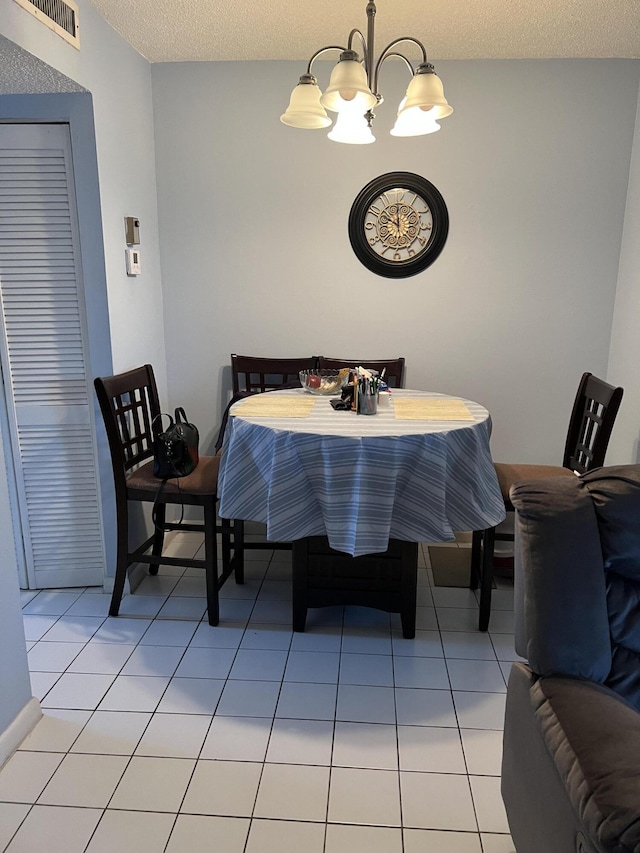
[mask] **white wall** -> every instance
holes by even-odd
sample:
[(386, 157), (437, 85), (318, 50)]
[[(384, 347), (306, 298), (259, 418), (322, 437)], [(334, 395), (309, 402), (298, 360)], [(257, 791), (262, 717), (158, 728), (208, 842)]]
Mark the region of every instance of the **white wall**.
[(638, 379), (640, 360), (640, 242), (637, 237), (640, 232), (640, 108), (636, 118), (636, 130), (628, 188), (627, 204), (612, 333), (609, 366), (609, 381), (623, 386), (625, 390), (620, 410), (611, 439), (607, 459), (608, 464), (640, 463), (640, 383)]
[[(387, 134), (408, 79), (400, 63), (383, 66), (380, 83), (386, 101), (377, 111), (374, 146), (345, 146), (328, 141), (325, 132), (288, 129), (278, 121), (305, 63), (273, 62), (159, 64), (152, 67), (169, 388), (173, 404), (184, 403), (206, 438), (212, 438), (230, 387), (229, 354), (407, 357), (407, 386), (463, 395), (488, 405), (494, 420), (493, 448), (495, 459), (560, 463), (573, 396), (583, 370), (606, 376), (640, 69), (640, 62), (558, 60), (445, 62), (436, 64), (455, 112), (434, 136), (397, 140)], [(369, 272), (357, 261), (348, 241), (347, 220), (353, 199), (370, 178), (394, 169), (422, 173), (440, 189), (449, 208), (450, 235), (442, 255), (426, 272), (405, 280), (384, 279)], [(326, 86), (329, 70), (319, 69), (320, 86)]]

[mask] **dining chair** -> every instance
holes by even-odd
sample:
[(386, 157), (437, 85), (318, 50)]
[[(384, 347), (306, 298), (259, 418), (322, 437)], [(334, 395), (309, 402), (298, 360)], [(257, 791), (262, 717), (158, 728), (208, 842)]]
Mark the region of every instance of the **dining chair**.
[(268, 358), (231, 354), (231, 361), (233, 385), (233, 393), (237, 395), (240, 391), (259, 392), (274, 390), (289, 385), (299, 386), (299, 372), (303, 370), (314, 369), (318, 367), (318, 358), (314, 356), (301, 358)]
[(405, 359), (401, 358), (385, 360), (373, 359), (374, 360), (360, 359), (339, 359), (320, 356), (318, 360), (318, 367), (321, 369), (339, 369), (345, 367), (354, 367), (362, 365), (366, 368), (378, 371), (380, 374), (384, 370), (384, 379), (390, 387), (403, 388)]
[[(580, 475), (603, 465), (611, 434), (623, 394), (623, 388), (613, 386), (585, 371), (582, 376), (576, 395), (569, 423), (562, 465), (558, 466), (515, 463), (494, 463), (502, 498), (507, 512), (515, 511), (509, 496), (511, 486), (520, 480), (543, 479), (551, 477)], [(482, 531), (474, 531), (472, 538), (471, 577), (470, 588), (475, 589), (480, 585), (479, 630), (486, 631), (489, 626), (493, 577), (494, 541), (514, 541), (513, 533), (498, 533), (494, 527)]]
[[(160, 480), (153, 475), (153, 420), (160, 412), (158, 392), (152, 366), (147, 364), (121, 374), (96, 378), (94, 384), (105, 426), (110, 452), (115, 489), (117, 548), (116, 569), (109, 616), (118, 616), (128, 568), (135, 563), (149, 564), (149, 573), (156, 576), (160, 565), (200, 568), (205, 570), (208, 619), (210, 626), (219, 623), (219, 589), (233, 572), (237, 583), (244, 582), (242, 554), (232, 523), (224, 520), (219, 526), (216, 519), (217, 486), (220, 455), (199, 457), (197, 468), (189, 476), (168, 480), (160, 493)], [(204, 532), (204, 559), (163, 556), (164, 532), (173, 530)], [(134, 501), (150, 503), (155, 505), (155, 529), (151, 536), (130, 551), (129, 503)], [(203, 509), (203, 522), (166, 522), (166, 505), (197, 506)], [(222, 573), (218, 575), (217, 532), (222, 534)], [(232, 538), (234, 553), (231, 557)]]

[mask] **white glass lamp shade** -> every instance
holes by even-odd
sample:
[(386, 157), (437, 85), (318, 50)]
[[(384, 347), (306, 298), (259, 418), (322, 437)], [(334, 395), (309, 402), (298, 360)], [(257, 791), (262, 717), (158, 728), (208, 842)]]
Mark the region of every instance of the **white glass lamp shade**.
[(393, 136), (402, 137), (418, 136), (429, 134), (440, 130), (440, 126), (436, 121), (432, 110), (424, 111), (417, 107), (405, 109), (406, 97), (400, 104), (397, 118), (394, 126), (390, 132)]
[(375, 142), (375, 138), (364, 114), (352, 110), (339, 113), (333, 128), (328, 134), (328, 138), (333, 141), (351, 144), (369, 144)]
[(357, 109), (363, 114), (376, 105), (376, 98), (368, 86), (366, 72), (363, 65), (355, 59), (342, 60), (335, 66), (331, 75), (329, 86), (319, 101), (324, 108), (340, 113), (345, 109)]
[(434, 73), (416, 73), (412, 79), (407, 89), (404, 108), (400, 112), (418, 107), (421, 111), (431, 111), (433, 119), (441, 119), (451, 115), (453, 109), (448, 103), (444, 95), (443, 85), (439, 77)]
[(315, 82), (305, 82), (301, 81), (292, 92), (289, 105), (286, 111), (280, 118), (281, 122), (288, 126), (306, 129), (315, 129), (327, 127), (333, 123), (320, 103), (321, 91)]

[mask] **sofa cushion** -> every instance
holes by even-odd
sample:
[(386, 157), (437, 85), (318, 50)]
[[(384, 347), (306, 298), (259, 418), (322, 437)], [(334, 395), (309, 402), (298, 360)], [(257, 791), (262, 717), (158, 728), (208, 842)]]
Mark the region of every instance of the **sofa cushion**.
[(575, 810), (588, 833), (608, 853), (640, 852), (640, 714), (615, 692), (604, 686), (580, 679), (550, 677), (540, 679), (531, 687), (531, 698), (540, 729)]
[[(178, 497), (191, 494), (200, 495), (215, 495), (217, 491), (218, 475), (221, 457), (220, 453), (215, 456), (200, 456), (198, 464), (193, 472), (187, 476), (180, 478), (173, 478), (166, 481), (163, 492), (165, 496), (174, 495)], [(128, 475), (126, 482), (127, 488), (133, 490), (152, 491), (158, 491), (163, 480), (153, 476), (153, 461), (149, 461)]]
[(595, 470), (586, 475), (582, 479), (592, 499), (597, 516), (607, 589), (607, 601), (612, 647), (612, 666), (605, 683), (612, 687), (640, 710), (640, 466), (612, 466)]
[(612, 659), (611, 670), (604, 682), (623, 696), (640, 712), (640, 584), (609, 570), (606, 575), (607, 585), (607, 604), (609, 612), (610, 629), (612, 646)]
[(570, 470), (561, 466), (543, 465), (516, 463), (495, 463), (495, 468), (502, 497), (508, 504), (510, 500), (509, 493), (513, 484), (522, 480), (541, 479), (547, 479), (560, 476), (565, 477), (575, 477), (576, 475)]
[(640, 527), (638, 520), (640, 509), (640, 465), (635, 466), (613, 466), (597, 469), (582, 476), (581, 480), (586, 486), (593, 501), (597, 516), (606, 571), (610, 571), (640, 583)]

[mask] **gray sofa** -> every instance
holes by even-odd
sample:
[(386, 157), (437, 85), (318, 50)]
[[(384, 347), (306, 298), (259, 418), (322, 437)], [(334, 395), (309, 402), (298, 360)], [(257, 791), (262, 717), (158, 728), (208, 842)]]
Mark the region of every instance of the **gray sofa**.
[(599, 468), (581, 477), (522, 481), (511, 488), (511, 499), (516, 510), (516, 652), (529, 663), (514, 663), (508, 683), (501, 790), (517, 853), (615, 853), (640, 852), (640, 465)]

